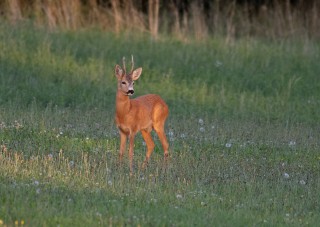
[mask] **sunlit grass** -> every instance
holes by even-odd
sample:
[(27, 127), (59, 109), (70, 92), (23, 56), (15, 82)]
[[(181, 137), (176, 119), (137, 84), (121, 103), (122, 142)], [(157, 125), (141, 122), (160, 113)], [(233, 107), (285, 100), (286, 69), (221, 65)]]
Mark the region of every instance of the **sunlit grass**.
[[(240, 222), (246, 224), (252, 223), (281, 224), (316, 224), (318, 207), (315, 202), (318, 198), (319, 176), (319, 156), (316, 151), (319, 147), (319, 137), (314, 130), (303, 127), (286, 129), (281, 126), (259, 125), (249, 123), (223, 122), (209, 122), (208, 118), (194, 118), (180, 126), (170, 122), (171, 130), (167, 133), (172, 146), (172, 153), (169, 163), (163, 163), (159, 141), (147, 170), (142, 172), (139, 167), (144, 159), (145, 149), (141, 139), (137, 138), (135, 160), (136, 168), (135, 175), (130, 177), (127, 161), (120, 167), (117, 160), (118, 137), (114, 134), (99, 134), (99, 129), (95, 132), (95, 122), (104, 112), (94, 112), (97, 119), (87, 119), (85, 128), (59, 125), (55, 120), (65, 111), (63, 122), (86, 121), (76, 113), (59, 109), (51, 112), (47, 120), (53, 122), (45, 126), (28, 126), (14, 120), (2, 123), (1, 134), (1, 190), (4, 200), (1, 207), (6, 207), (1, 214), (5, 223), (13, 223), (15, 218), (23, 219), (30, 225), (62, 223), (69, 224), (75, 219), (81, 224), (105, 223), (122, 224), (149, 224), (168, 225), (173, 224), (184, 225), (184, 223), (205, 225), (215, 220), (226, 222), (231, 225)], [(20, 116), (28, 116), (30, 110), (26, 112), (21, 112)], [(85, 112), (84, 115), (91, 116), (93, 112)], [(112, 126), (112, 118), (107, 121)]]

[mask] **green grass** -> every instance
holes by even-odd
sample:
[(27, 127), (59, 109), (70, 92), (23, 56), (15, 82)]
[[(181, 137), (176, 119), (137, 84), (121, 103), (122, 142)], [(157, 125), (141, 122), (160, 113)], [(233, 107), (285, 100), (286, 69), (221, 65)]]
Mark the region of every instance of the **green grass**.
[[(219, 39), (201, 43), (183, 43), (165, 38), (155, 42), (146, 37), (124, 35), (119, 37), (96, 30), (71, 32), (51, 32), (28, 25), (12, 26), (1, 23), (0, 31), (0, 221), (9, 226), (22, 221), (27, 226), (96, 226), (100, 225), (165, 226), (251, 226), (255, 225), (272, 226), (316, 226), (320, 220), (319, 194), (320, 182), (319, 128), (320, 116), (320, 44), (315, 42), (240, 40), (229, 46)], [(136, 65), (143, 67), (143, 74), (135, 86), (136, 96), (148, 93), (159, 93), (168, 103), (170, 110), (166, 131), (170, 141), (171, 155), (169, 162), (164, 163), (160, 144), (156, 137), (156, 147), (147, 170), (142, 171), (139, 167), (144, 159), (145, 148), (140, 135), (135, 140), (135, 174), (130, 177), (127, 159), (121, 166), (117, 163), (119, 139), (114, 121), (114, 109), (116, 82), (113, 73), (115, 64), (120, 63), (123, 55), (129, 58), (132, 53), (135, 57)]]

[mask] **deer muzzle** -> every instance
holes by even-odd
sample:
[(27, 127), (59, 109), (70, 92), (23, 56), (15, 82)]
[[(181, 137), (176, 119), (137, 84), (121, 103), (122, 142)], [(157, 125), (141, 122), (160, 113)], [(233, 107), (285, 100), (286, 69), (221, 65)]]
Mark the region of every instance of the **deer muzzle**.
[(133, 95), (134, 94), (134, 90), (128, 90), (127, 95)]

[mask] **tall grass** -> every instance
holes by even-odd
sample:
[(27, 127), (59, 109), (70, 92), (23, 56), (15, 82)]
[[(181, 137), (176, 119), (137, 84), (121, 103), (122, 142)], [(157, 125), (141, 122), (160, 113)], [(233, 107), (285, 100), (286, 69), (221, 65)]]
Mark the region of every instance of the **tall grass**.
[[(226, 44), (224, 38), (197, 42), (181, 42), (174, 39), (160, 39), (156, 42), (147, 36), (121, 36), (96, 30), (52, 32), (26, 23), (15, 26), (1, 23), (0, 31), (0, 222), (7, 226), (16, 225), (36, 226), (141, 225), (161, 226), (166, 225), (189, 226), (234, 225), (317, 225), (319, 221), (319, 123), (320, 84), (318, 77), (320, 71), (319, 60), (319, 44), (310, 40), (303, 42), (276, 42), (242, 39), (236, 40), (232, 45)], [(158, 93), (168, 102), (170, 114), (166, 127), (166, 132), (169, 139), (171, 156), (168, 163), (163, 163), (161, 146), (158, 140), (148, 168), (144, 172), (140, 168), (145, 154), (145, 146), (140, 135), (135, 141), (135, 175), (130, 177), (127, 162), (120, 166), (117, 161), (119, 142), (118, 133), (113, 121), (116, 86), (113, 69), (123, 56), (135, 55), (137, 66), (143, 67), (143, 74), (135, 86), (137, 96), (148, 93)]]
[(2, 17), (14, 23), (31, 19), (39, 26), (48, 26), (51, 30), (62, 29), (74, 30), (89, 27), (97, 27), (120, 34), (125, 31), (137, 33), (146, 33), (157, 39), (160, 33), (162, 36), (167, 34), (174, 35), (182, 40), (194, 39), (201, 40), (212, 37), (224, 37), (225, 41), (229, 43), (240, 37), (255, 37), (271, 39), (319, 39), (319, 17), (320, 5), (318, 1), (299, 1), (295, 2), (287, 1), (266, 1), (265, 3), (245, 1), (193, 1), (183, 2), (151, 0), (147, 1), (121, 1), (117, 0), (103, 1), (90, 0), (86, 1), (75, 0), (71, 2), (60, 0), (51, 1), (47, 0), (12, 0), (3, 2), (0, 6)]

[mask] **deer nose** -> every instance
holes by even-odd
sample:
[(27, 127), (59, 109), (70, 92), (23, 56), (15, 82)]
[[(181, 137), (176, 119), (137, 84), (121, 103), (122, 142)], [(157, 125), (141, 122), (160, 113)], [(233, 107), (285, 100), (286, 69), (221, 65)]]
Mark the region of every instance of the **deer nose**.
[(132, 95), (133, 93), (134, 95), (134, 90), (128, 90), (128, 92), (127, 93)]

